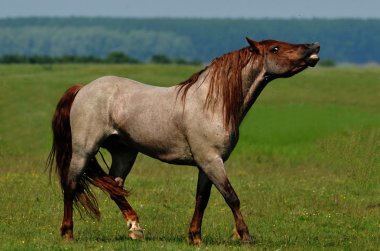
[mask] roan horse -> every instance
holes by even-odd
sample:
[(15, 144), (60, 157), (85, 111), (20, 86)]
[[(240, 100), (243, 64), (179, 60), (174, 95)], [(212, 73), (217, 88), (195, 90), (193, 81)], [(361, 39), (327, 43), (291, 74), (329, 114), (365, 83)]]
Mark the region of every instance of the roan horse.
[[(235, 221), (235, 237), (240, 238), (242, 243), (249, 243), (253, 242), (240, 210), (240, 202), (226, 175), (224, 164), (238, 141), (240, 123), (267, 83), (276, 78), (292, 76), (310, 66), (315, 66), (318, 61), (319, 44), (292, 44), (271, 40), (257, 42), (247, 38), (249, 46), (214, 59), (211, 64), (178, 85), (167, 88), (150, 86), (129, 79), (112, 76), (102, 77), (83, 87), (73, 86), (66, 91), (58, 103), (52, 122), (53, 136), (53, 144), (48, 160), (48, 167), (52, 170), (55, 162), (64, 196), (64, 214), (60, 234), (67, 239), (73, 239), (73, 202), (81, 204), (87, 213), (98, 218), (100, 214), (96, 200), (89, 188), (89, 184), (95, 185), (110, 195), (120, 209), (128, 225), (129, 235), (132, 239), (142, 239), (143, 235), (137, 215), (125, 198), (129, 193), (123, 189), (125, 180), (139, 152), (168, 163), (198, 166), (199, 170), (195, 208), (188, 235), (191, 244), (201, 244), (201, 227), (203, 215), (208, 202), (212, 184), (217, 188), (232, 211)], [(101, 147), (106, 149), (112, 154), (112, 164), (108, 174), (105, 173), (96, 160), (95, 155)]]

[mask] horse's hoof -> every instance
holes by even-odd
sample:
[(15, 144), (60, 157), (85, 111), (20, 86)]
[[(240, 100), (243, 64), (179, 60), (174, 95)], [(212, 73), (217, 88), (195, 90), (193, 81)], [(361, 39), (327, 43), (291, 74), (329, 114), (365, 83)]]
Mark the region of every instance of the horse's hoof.
[(68, 240), (69, 241), (74, 239), (73, 236), (73, 232), (71, 231), (67, 231), (63, 233), (61, 233), (61, 235), (64, 240)]
[(241, 238), (236, 228), (236, 226), (233, 230), (233, 234), (232, 239), (235, 240), (240, 240)]
[(250, 235), (247, 235), (242, 238), (241, 239), (241, 244), (244, 245), (252, 245), (256, 242), (255, 241), (254, 237)]
[(141, 229), (138, 229), (134, 230), (130, 230), (129, 233), (129, 237), (134, 240), (143, 240), (143, 231)]
[(188, 241), (189, 245), (198, 246), (200, 246), (202, 244), (202, 240), (200, 239), (193, 239), (195, 240), (190, 240)]
[(251, 245), (255, 243), (255, 240), (253, 236), (252, 236), (248, 233), (244, 233), (242, 238), (236, 228), (236, 226), (233, 231), (233, 236), (231, 237), (235, 240), (240, 240), (242, 245)]
[(188, 240), (188, 242), (190, 245), (199, 246), (202, 244), (202, 239), (198, 237), (194, 237), (194, 238), (189, 237)]
[(143, 240), (143, 230), (139, 225), (138, 221), (134, 220), (128, 220), (127, 223), (129, 230), (129, 237), (134, 240)]
[(188, 237), (188, 242), (191, 246), (192, 245), (198, 246), (202, 244), (202, 240), (201, 235), (199, 232), (189, 232)]

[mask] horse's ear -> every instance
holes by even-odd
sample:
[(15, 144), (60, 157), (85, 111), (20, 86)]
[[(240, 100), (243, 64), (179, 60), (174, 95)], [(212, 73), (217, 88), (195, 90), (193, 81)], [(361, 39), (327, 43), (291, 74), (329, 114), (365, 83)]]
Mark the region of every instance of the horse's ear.
[(246, 39), (250, 46), (250, 50), (255, 53), (258, 54), (260, 54), (260, 51), (258, 47), (258, 42), (257, 42), (253, 40), (248, 37), (246, 37)]

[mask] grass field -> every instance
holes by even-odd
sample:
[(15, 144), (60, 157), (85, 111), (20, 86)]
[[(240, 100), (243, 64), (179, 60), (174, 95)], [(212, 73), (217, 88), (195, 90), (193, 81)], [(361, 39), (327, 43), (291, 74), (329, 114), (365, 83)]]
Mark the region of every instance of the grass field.
[[(252, 234), (257, 238), (257, 244), (250, 247), (242, 247), (232, 239), (233, 219), (231, 212), (219, 193), (213, 188), (209, 205), (206, 211), (203, 227), (204, 244), (201, 249), (214, 250), (247, 249), (310, 249), (331, 248), (360, 250), (365, 249), (379, 249), (380, 242), (380, 68), (314, 68), (289, 79), (276, 80), (267, 87), (242, 124), (239, 144), (226, 164), (227, 173), (241, 200), (243, 214)], [(127, 181), (126, 188), (133, 190), (129, 200), (139, 214), (146, 238), (143, 242), (128, 240), (127, 229), (117, 207), (101, 192), (97, 190), (102, 217), (100, 223), (75, 213), (74, 219), (76, 240), (71, 242), (62, 241), (59, 234), (63, 206), (60, 190), (55, 178), (50, 186), (44, 166), (51, 142), (50, 122), (55, 105), (65, 89), (74, 84), (87, 83), (96, 78), (105, 75), (119, 75), (158, 85), (172, 85), (183, 80), (200, 68), (189, 66), (120, 65), (56, 65), (50, 66), (28, 65), (0, 66), (0, 250), (32, 250), (36, 249), (53, 250), (155, 250), (193, 250), (198, 248), (186, 245), (187, 230), (193, 211), (197, 172), (193, 167), (175, 167), (140, 155)]]

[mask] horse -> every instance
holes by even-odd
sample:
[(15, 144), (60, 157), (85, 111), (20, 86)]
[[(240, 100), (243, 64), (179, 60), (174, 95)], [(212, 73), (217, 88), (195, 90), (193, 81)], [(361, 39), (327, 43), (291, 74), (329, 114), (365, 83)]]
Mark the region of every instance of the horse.
[[(239, 125), (266, 85), (271, 81), (277, 78), (289, 77), (317, 64), (320, 47), (319, 43), (303, 44), (293, 44), (272, 40), (255, 41), (247, 37), (247, 46), (214, 59), (209, 65), (177, 85), (165, 88), (148, 85), (130, 79), (113, 76), (103, 76), (84, 86), (73, 86), (64, 93), (58, 103), (52, 119), (53, 143), (47, 162), (51, 173), (54, 169), (58, 173), (64, 201), (64, 212), (60, 232), (63, 239), (73, 239), (73, 205), (82, 205), (82, 210), (96, 218), (100, 217), (97, 201), (89, 186), (94, 185), (109, 194), (110, 198), (116, 203), (127, 223), (129, 238), (134, 239), (144, 239), (138, 216), (126, 199), (129, 194), (124, 188), (124, 182), (132, 167), (138, 152), (168, 163), (195, 166), (199, 170), (197, 183), (195, 207), (188, 233), (189, 244), (199, 245), (202, 241), (201, 234), (202, 219), (210, 196), (212, 184), (221, 193), (231, 210), (235, 220), (234, 235), (244, 243), (253, 243), (254, 239), (250, 234), (241, 212), (239, 199), (228, 179), (224, 165), (239, 140)], [(104, 148), (111, 153), (112, 162), (108, 175), (101, 167), (95, 157), (100, 148)]]

